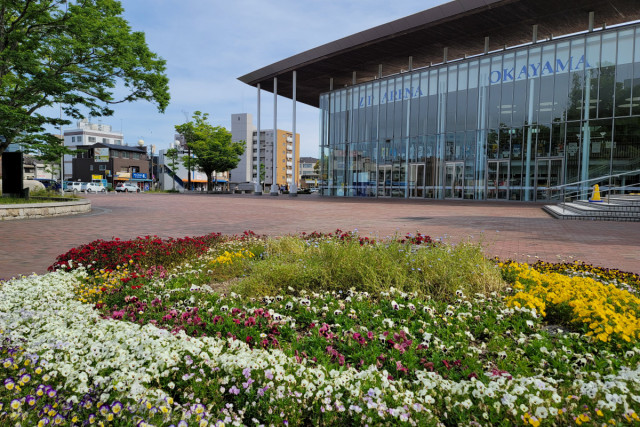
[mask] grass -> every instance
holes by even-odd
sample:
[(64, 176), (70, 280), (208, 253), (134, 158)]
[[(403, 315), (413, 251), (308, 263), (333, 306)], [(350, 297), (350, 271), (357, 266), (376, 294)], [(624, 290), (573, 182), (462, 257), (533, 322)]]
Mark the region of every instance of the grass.
[(407, 292), (416, 292), (438, 298), (449, 298), (459, 289), (468, 294), (479, 292), (486, 293), (500, 290), (504, 285), (499, 271), (492, 262), (484, 258), (481, 245), (465, 243), (456, 246), (438, 245), (419, 247), (392, 241), (381, 244), (360, 244), (358, 240), (342, 241), (333, 239), (307, 240), (291, 236), (278, 239), (267, 239), (266, 249), (259, 262), (251, 262), (249, 267), (250, 273), (234, 287), (234, 291), (247, 297), (259, 297), (264, 295), (287, 294), (298, 295), (302, 292), (353, 290), (360, 292), (379, 293), (392, 287)]

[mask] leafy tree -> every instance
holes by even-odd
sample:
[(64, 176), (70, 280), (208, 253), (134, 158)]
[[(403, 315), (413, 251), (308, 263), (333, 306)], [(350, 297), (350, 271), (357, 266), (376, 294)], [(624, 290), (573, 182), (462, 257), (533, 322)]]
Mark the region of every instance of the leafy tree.
[(172, 176), (172, 190), (175, 191), (175, 177), (174, 177), (176, 173), (176, 164), (178, 157), (178, 150), (175, 148), (171, 148), (166, 151), (165, 156), (167, 158), (170, 160), (171, 171), (174, 176)]
[(208, 114), (196, 110), (190, 122), (175, 126), (176, 131), (183, 135), (188, 146), (195, 157), (191, 162), (207, 175), (207, 190), (212, 191), (212, 177), (214, 172), (226, 172), (236, 167), (240, 160), (240, 156), (244, 153), (245, 146), (245, 142), (232, 142), (232, 135), (228, 130), (220, 126), (214, 126), (208, 123)]
[[(155, 103), (162, 113), (169, 103), (168, 80), (165, 74), (165, 61), (148, 49), (143, 32), (132, 32), (128, 22), (122, 17), (123, 9), (118, 0), (1, 0), (0, 5), (0, 155), (10, 143), (59, 145), (59, 140), (53, 135), (45, 132), (45, 125), (68, 125), (71, 121), (48, 115), (43, 109), (58, 103), (67, 116), (77, 119), (84, 118), (81, 108), (93, 117), (113, 115), (110, 105), (142, 99)], [(116, 84), (122, 96), (115, 98)]]

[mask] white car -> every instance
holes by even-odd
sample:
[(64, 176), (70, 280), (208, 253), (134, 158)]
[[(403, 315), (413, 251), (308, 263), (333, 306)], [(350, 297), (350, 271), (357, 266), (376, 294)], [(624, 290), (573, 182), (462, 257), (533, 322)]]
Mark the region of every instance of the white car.
[(140, 188), (133, 184), (129, 183), (119, 183), (115, 188), (116, 193), (117, 192), (140, 192)]
[(97, 192), (106, 193), (106, 188), (101, 184), (103, 183), (90, 182), (92, 183), (88, 183), (85, 189), (85, 192), (90, 193), (92, 192), (99, 193)]
[(78, 192), (85, 191), (86, 188), (88, 183), (84, 182), (70, 182), (67, 187), (68, 192), (69, 191)]

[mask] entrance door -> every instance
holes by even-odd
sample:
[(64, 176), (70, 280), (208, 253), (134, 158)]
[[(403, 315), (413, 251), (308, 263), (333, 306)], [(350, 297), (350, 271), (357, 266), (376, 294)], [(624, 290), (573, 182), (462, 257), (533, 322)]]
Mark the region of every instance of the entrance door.
[(391, 197), (392, 177), (391, 171), (392, 165), (380, 165), (378, 168), (378, 183), (377, 181), (378, 189), (378, 197)]
[(409, 181), (410, 187), (410, 197), (419, 198), (424, 198), (425, 172), (425, 164), (410, 164), (410, 177)]
[(461, 199), (463, 195), (463, 182), (464, 166), (463, 162), (447, 162), (445, 165), (445, 198)]
[(487, 199), (500, 200), (509, 200), (509, 161), (487, 161)]
[(564, 173), (563, 168), (563, 158), (538, 158), (536, 161), (535, 196), (536, 201), (547, 201), (560, 200), (561, 196), (561, 190), (553, 187), (562, 185)]

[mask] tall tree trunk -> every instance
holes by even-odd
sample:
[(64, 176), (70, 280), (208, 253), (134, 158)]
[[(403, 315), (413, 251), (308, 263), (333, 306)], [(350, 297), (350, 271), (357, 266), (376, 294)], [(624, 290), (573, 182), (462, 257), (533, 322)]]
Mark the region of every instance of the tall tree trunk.
[(213, 191), (212, 190), (212, 173), (210, 172), (205, 172), (205, 173), (207, 177), (207, 192)]

